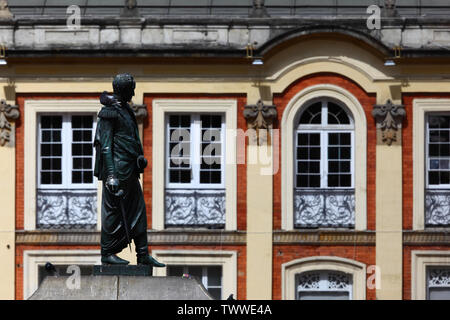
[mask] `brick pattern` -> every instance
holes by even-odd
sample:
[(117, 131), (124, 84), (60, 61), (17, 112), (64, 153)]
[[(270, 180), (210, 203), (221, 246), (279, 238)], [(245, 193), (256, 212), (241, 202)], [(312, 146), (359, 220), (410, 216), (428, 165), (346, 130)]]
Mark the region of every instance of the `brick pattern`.
[[(274, 95), (274, 103), (277, 107), (278, 117), (274, 123), (274, 127), (280, 129), (281, 120), (285, 109), (290, 100), (299, 92), (308, 87), (319, 84), (332, 84), (340, 87), (352, 93), (358, 100), (364, 109), (367, 121), (367, 224), (368, 230), (375, 230), (375, 197), (376, 159), (375, 155), (376, 149), (376, 129), (375, 122), (371, 114), (373, 106), (376, 102), (376, 95), (366, 93), (361, 87), (351, 80), (343, 76), (330, 73), (318, 73), (301, 78), (291, 84), (283, 93)], [(274, 193), (273, 198), (274, 230), (281, 230), (281, 168), (273, 177)], [(281, 133), (280, 131), (279, 144), (281, 148)], [(281, 151), (279, 157), (279, 162), (281, 165)]]
[[(170, 94), (149, 94), (145, 95), (144, 102), (147, 106), (148, 112), (148, 116), (144, 123), (143, 145), (144, 149), (144, 155), (149, 161), (148, 167), (144, 176), (143, 190), (147, 208), (148, 229), (152, 228), (151, 220), (152, 214), (152, 155), (152, 121), (153, 117), (152, 106), (153, 99), (232, 99), (236, 99), (238, 108), (237, 113), (237, 123), (238, 129), (246, 130), (247, 126), (245, 118), (243, 116), (243, 111), (246, 103), (246, 99), (245, 95), (235, 94), (180, 94), (172, 93)], [(246, 175), (246, 164), (237, 164), (237, 226), (238, 230), (246, 230), (246, 192), (247, 188)]]
[[(287, 245), (275, 245), (273, 248), (273, 266), (272, 299), (277, 300), (281, 299), (282, 295), (282, 264), (298, 259), (315, 256), (332, 256), (345, 258), (364, 263), (367, 267), (371, 265), (375, 265), (375, 246), (309, 246)], [(375, 289), (368, 289), (366, 285), (366, 300), (376, 300), (376, 294)]]

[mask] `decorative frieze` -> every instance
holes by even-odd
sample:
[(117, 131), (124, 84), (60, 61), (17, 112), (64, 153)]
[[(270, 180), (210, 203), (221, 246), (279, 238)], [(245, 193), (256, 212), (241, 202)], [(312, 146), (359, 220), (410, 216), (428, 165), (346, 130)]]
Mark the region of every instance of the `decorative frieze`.
[(431, 189), (427, 189), (425, 197), (425, 225), (429, 227), (438, 226), (450, 226), (450, 190), (443, 190), (437, 189), (433, 190)]
[[(218, 231), (202, 230), (171, 230), (167, 231), (150, 231), (147, 233), (149, 243), (163, 245), (174, 245), (178, 244), (185, 245), (244, 245), (246, 242), (246, 233), (238, 231), (226, 231), (222, 230)], [(74, 231), (69, 230), (59, 231), (16, 231), (16, 244), (45, 244), (49, 245), (80, 244), (87, 244), (98, 245), (100, 242), (100, 231), (84, 231), (86, 230)]]
[(97, 222), (97, 190), (37, 190), (37, 202), (36, 209), (37, 217), (36, 226), (40, 229), (95, 229)]
[(399, 141), (397, 139), (399, 135), (402, 123), (406, 116), (406, 112), (403, 105), (397, 105), (393, 104), (391, 100), (387, 100), (386, 104), (379, 105), (375, 105), (372, 111), (372, 116), (376, 119), (377, 130), (379, 130), (381, 134), (381, 138), (382, 142), (390, 146), (393, 143)]
[(188, 190), (173, 190), (167, 189), (165, 196), (166, 203), (165, 212), (165, 226), (183, 226), (187, 227), (192, 226), (208, 226), (222, 228), (225, 224), (225, 190), (202, 190), (198, 189)]
[(267, 143), (269, 135), (270, 130), (273, 126), (273, 123), (277, 116), (276, 106), (272, 105), (266, 105), (260, 100), (254, 105), (249, 105), (245, 106), (243, 115), (247, 121), (248, 129), (253, 130), (256, 134), (251, 136), (252, 142), (257, 142), (259, 146)]
[(11, 132), (12, 128), (9, 122), (11, 120), (15, 120), (19, 118), (20, 114), (19, 107), (16, 105), (10, 105), (6, 103), (6, 100), (1, 100), (0, 103), (0, 146), (3, 146), (11, 140)]
[(288, 244), (311, 245), (345, 245), (349, 244), (364, 245), (375, 245), (375, 231), (343, 231), (331, 230), (327, 231), (321, 230), (309, 231), (273, 231), (273, 244)]
[(355, 221), (355, 193), (353, 189), (345, 190), (322, 189), (314, 190), (306, 190), (296, 189), (294, 192), (294, 226), (297, 228), (312, 228), (323, 227), (332, 228), (341, 227), (350, 228), (354, 227)]

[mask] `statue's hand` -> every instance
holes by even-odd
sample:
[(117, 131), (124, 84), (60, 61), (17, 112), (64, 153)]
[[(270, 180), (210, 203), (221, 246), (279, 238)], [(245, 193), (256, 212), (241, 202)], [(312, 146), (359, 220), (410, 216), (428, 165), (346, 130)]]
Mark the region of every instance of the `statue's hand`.
[(112, 176), (108, 176), (106, 183), (106, 187), (110, 193), (115, 194), (118, 192), (119, 188), (119, 180), (113, 176), (111, 175)]
[(144, 156), (140, 155), (137, 159), (137, 166), (139, 170), (142, 170), (146, 168), (148, 164), (148, 162), (146, 158)]

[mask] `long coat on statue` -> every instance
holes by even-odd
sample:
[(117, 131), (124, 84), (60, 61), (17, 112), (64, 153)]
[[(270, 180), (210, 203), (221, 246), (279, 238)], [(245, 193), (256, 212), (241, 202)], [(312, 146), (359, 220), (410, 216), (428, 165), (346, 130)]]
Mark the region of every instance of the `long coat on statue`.
[[(104, 106), (99, 113), (94, 145), (96, 149), (96, 156), (94, 174), (98, 179), (103, 181), (101, 218), (102, 222), (101, 239), (102, 254), (114, 254), (119, 252), (128, 245), (119, 201), (123, 201), (123, 206), (126, 211), (126, 219), (130, 233), (130, 239), (134, 239), (147, 231), (146, 209), (142, 191), (139, 181), (139, 174), (143, 172), (138, 169), (137, 158), (143, 154), (143, 149), (139, 137), (137, 123), (133, 112), (127, 103), (122, 104), (114, 97), (105, 92), (100, 96), (100, 101)], [(108, 176), (115, 176), (119, 181), (119, 189), (124, 191), (123, 198), (119, 199), (108, 191), (105, 184)]]

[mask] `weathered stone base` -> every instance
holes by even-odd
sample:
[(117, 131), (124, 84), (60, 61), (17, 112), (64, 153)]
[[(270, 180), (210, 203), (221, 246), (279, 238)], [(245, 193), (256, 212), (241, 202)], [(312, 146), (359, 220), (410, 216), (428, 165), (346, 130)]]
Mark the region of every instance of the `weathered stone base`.
[(199, 281), (194, 278), (169, 277), (133, 276), (116, 275), (112, 276), (105, 275), (103, 276), (82, 276), (79, 288), (73, 288), (74, 282), (72, 276), (46, 277), (39, 288), (29, 299), (32, 300), (211, 300), (213, 299)]

